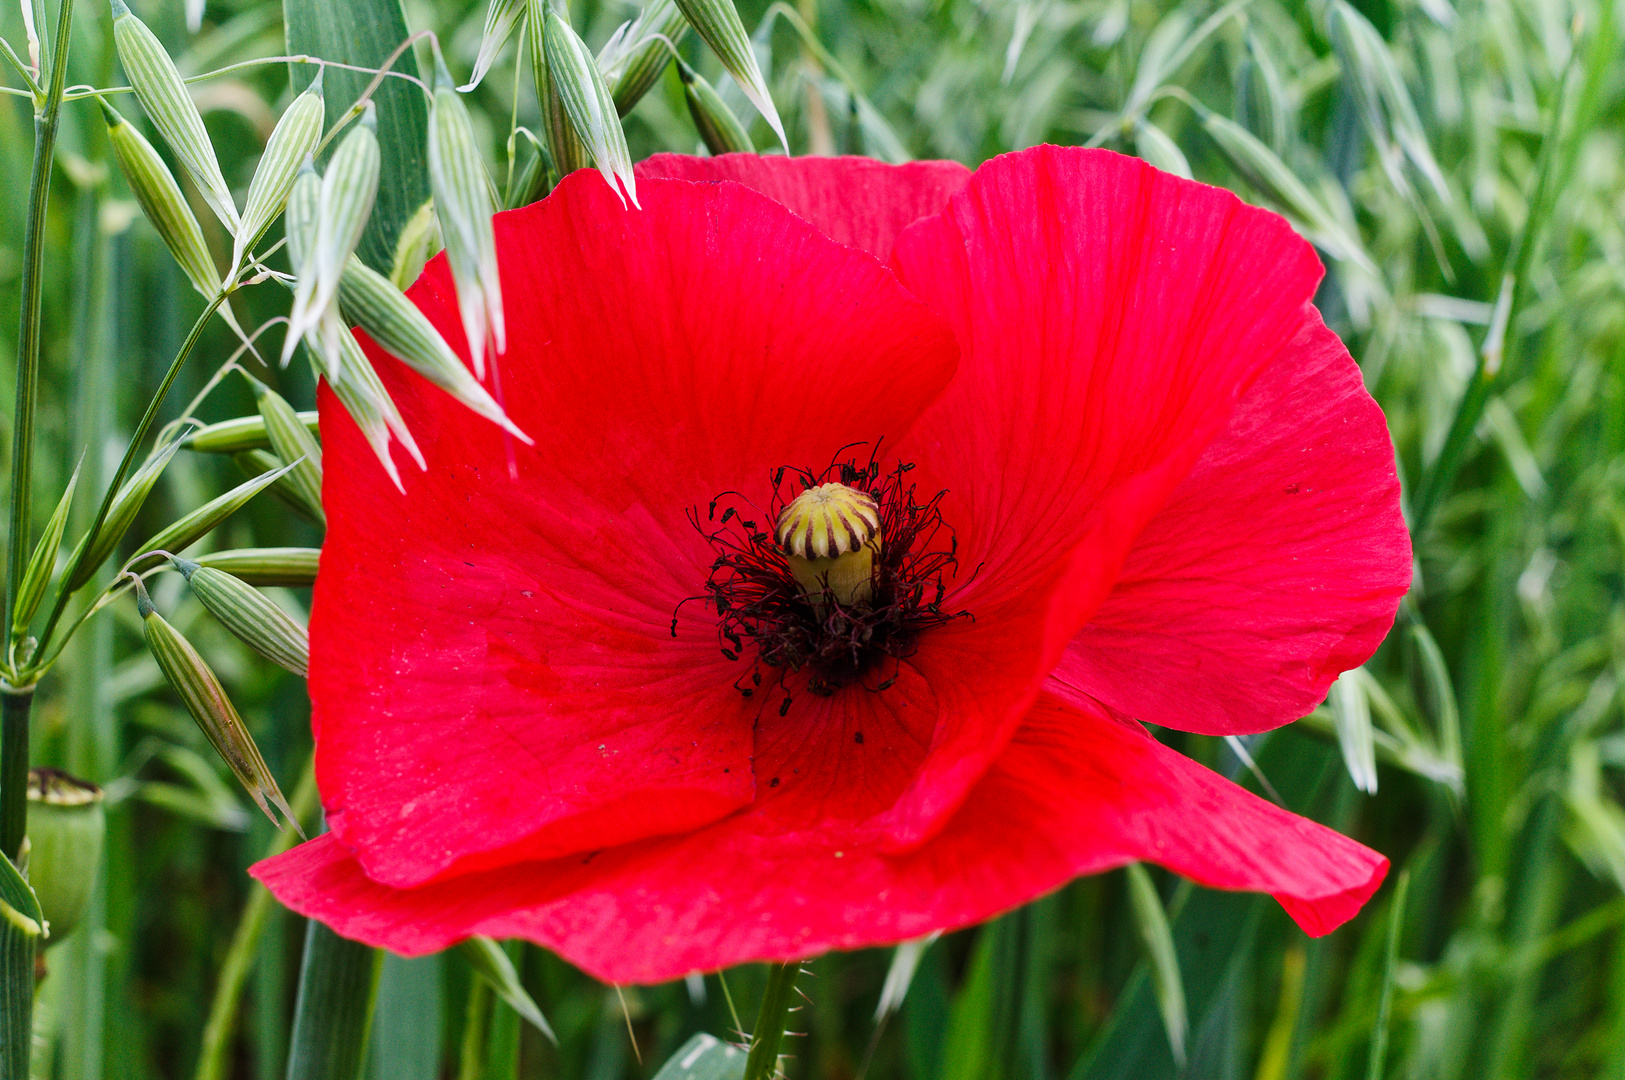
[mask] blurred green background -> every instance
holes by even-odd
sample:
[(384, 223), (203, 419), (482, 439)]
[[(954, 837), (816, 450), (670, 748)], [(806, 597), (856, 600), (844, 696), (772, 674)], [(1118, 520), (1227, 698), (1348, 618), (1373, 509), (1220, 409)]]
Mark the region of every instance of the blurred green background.
[[(1390, 857), (1396, 872), (1359, 918), (1325, 940), (1307, 940), (1269, 898), (1211, 893), (1150, 870), (1169, 917), (1188, 1018), (1185, 1067), (1176, 1065), (1128, 874), (1090, 877), (986, 926), (926, 946), (902, 1007), (876, 1023), (892, 949), (814, 959), (788, 1048), (791, 1078), (995, 1078), (1625, 1078), (1625, 743), (1619, 685), (1625, 666), (1625, 62), (1613, 0), (1361, 0), (1356, 4), (1124, 0), (801, 0), (792, 8), (742, 3), (795, 152), (980, 159), (1040, 142), (1105, 144), (1283, 211), (1318, 244), (1330, 270), (1318, 301), (1389, 416), (1416, 531), (1417, 583), (1385, 648), (1306, 722), (1245, 744), (1287, 806), (1357, 837)], [(166, 685), (142, 643), (133, 604), (118, 604), (77, 637), (35, 709), (35, 758), (103, 784), (110, 806), (107, 858), (86, 924), (48, 952), (35, 1069), (41, 1078), (282, 1076), (304, 924), (272, 904), (222, 1054), (200, 1060), (206, 1022), (251, 884), (243, 871), (273, 840)], [(51, 202), (36, 506), (51, 506), (83, 453), (82, 490), (101, 491), (146, 400), (201, 305), (118, 178), (93, 101), (66, 107)], [(510, 946), (526, 984), (559, 1035), (556, 1048), (474, 985), (461, 954), (384, 963), (368, 1070), (378, 1078), (644, 1078), (696, 1030), (729, 1037), (737, 1027), (718, 977), (617, 993), (533, 946)], [(253, 657), (164, 574), (154, 599), (214, 663), (290, 794), (309, 755), (308, 707), (300, 681)], [(131, 0), (188, 75), (285, 52), (284, 11), (279, 0), (209, 0), (193, 33), (182, 0)], [(241, 191), (289, 94), (287, 66), (268, 63), (194, 86), (229, 182)], [(25, 98), (0, 103), (0, 381), (11, 379), (32, 119)], [(469, 103), (499, 185), (516, 88), (520, 123), (541, 130), (528, 69), (510, 44)], [(134, 531), (143, 536), (241, 479), (229, 460), (182, 452)], [(672, 70), (625, 121), (633, 156), (700, 145)], [(407, 0), (407, 26), (437, 31), (458, 79), (467, 79), (481, 40), (485, 0)], [(261, 498), (208, 541), (215, 547), (320, 544), (317, 528)], [(119, 85), (105, 3), (81, 2), (68, 82)], [(171, 418), (235, 345), (218, 321), (169, 399)], [(768, 149), (773, 136), (692, 35), (681, 48)], [(577, 0), (574, 23), (595, 49), (637, 9), (619, 0)], [(1174, 746), (1256, 788), (1257, 782), (1223, 740), (1167, 733)], [(765, 974), (750, 967), (726, 973), (726, 989), (749, 1028)], [(245, 328), (286, 313), (286, 295), (262, 288), (233, 303)], [(210, 420), (254, 412), (249, 394), (232, 380), (201, 411)], [(308, 370), (269, 374), (296, 406), (311, 407)], [(24, 52), (21, 12), (0, 6), (0, 34)], [(296, 611), (309, 592), (278, 593)]]

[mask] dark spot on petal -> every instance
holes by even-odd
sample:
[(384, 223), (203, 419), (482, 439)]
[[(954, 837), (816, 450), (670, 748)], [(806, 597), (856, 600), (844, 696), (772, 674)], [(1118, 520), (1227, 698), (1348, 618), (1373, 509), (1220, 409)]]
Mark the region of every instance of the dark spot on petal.
[(773, 777), (770, 782), (770, 787), (776, 788), (780, 783), (780, 778), (777, 777)]
[(863, 732), (859, 731), (854, 733), (854, 742), (859, 745), (861, 745), (865, 742)]

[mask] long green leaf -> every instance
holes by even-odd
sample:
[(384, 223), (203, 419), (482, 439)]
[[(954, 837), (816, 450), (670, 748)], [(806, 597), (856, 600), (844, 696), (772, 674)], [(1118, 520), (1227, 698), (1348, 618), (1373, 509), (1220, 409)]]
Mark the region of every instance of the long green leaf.
[(1395, 976), (1400, 938), (1404, 921), (1410, 874), (1406, 871), (1400, 874), (1392, 900), (1387, 936), (1382, 988), (1377, 1022), (1373, 1036), (1368, 1063), (1367, 1080), (1381, 1080), (1385, 1074), (1384, 1065), (1389, 1034)]
[[(268, 919), (279, 907), (264, 885), (255, 883), (243, 908), (224, 960), (221, 964), (193, 1080), (221, 1080), (227, 1074), (232, 1040), (240, 1012), (238, 1002), (249, 972), (259, 959), (261, 939)], [(317, 799), (313, 761), (307, 765), (289, 804), (296, 820), (308, 820), (315, 808)], [(297, 836), (291, 830), (278, 830), (263, 854), (267, 859), (290, 848)]]
[(37, 611), (54, 568), (80, 472), (77, 465), (31, 557), (19, 588), (13, 619), (12, 638), (21, 638)]
[[(1226, 987), (1234, 970), (1243, 965), (1252, 948), (1259, 918), (1274, 901), (1259, 895), (1194, 889), (1171, 924), (1194, 1035), (1190, 1076), (1201, 1076), (1203, 1033), (1225, 1008)], [(1174, 1061), (1156, 999), (1155, 986), (1147, 965), (1141, 964), (1129, 981), (1099, 1036), (1070, 1075), (1070, 1080), (1174, 1080), (1186, 1074)], [(1337, 757), (1330, 748), (1291, 730), (1272, 735), (1256, 756), (1262, 772), (1279, 779), (1280, 793), (1288, 806), (1300, 811), (1313, 807)]]
[(170, 551), (177, 554), (204, 537), (228, 517), (247, 503), (262, 489), (288, 473), (294, 466), (288, 465), (245, 482), (192, 511), (154, 535), (136, 549), (137, 554), (160, 550)]
[[(377, 104), (377, 130), (385, 178), (357, 252), (369, 266), (387, 274), (391, 268), (397, 239), (405, 223), (429, 196), (426, 153), (428, 110), (422, 91), (401, 79), (386, 77), (371, 99)], [(282, 0), (289, 54), (307, 54), (358, 67), (379, 68), (409, 35), (399, 0)], [(367, 74), (330, 68), (324, 74), (324, 94), (328, 127), (342, 118), (372, 80)], [(416, 77), (420, 69), (409, 50), (395, 61), (393, 71)], [(294, 64), (291, 76), (295, 88), (302, 89), (312, 80), (312, 68)]]
[(442, 1016), (446, 1006), (447, 954), (440, 953), (409, 959), (388, 953), (383, 957), (371, 1036), (370, 1064), (367, 1073), (371, 1080), (436, 1080), (441, 1076), (440, 1067), (445, 1038)]
[(1177, 1064), (1183, 1067), (1186, 1059), (1185, 1049), (1188, 1019), (1178, 959), (1163, 903), (1149, 874), (1142, 864), (1134, 863), (1126, 867), (1132, 908), (1145, 946), (1158, 1001), (1168, 1036), (1170, 1047)]
[(316, 920), (308, 921), (294, 1023), (289, 1050), (287, 1080), (360, 1080), (376, 998), (383, 952), (341, 937)]
[(0, 1076), (8, 1080), (23, 1080), (28, 1076), (34, 994), (34, 956), (43, 935), (43, 920), (37, 898), (9, 858), (0, 854)]

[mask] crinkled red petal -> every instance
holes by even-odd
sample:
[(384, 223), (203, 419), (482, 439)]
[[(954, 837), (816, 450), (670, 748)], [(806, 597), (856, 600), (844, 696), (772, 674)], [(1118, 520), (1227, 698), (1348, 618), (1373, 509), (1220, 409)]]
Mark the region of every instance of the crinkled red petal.
[[(900, 437), (953, 374), (957, 350), (946, 328), (874, 258), (829, 240), (780, 206), (744, 187), (655, 180), (640, 185), (641, 210), (626, 210), (597, 176), (586, 172), (566, 179), (546, 201), (496, 218), (510, 350), (497, 363), (507, 411), (537, 445), (527, 448), (374, 349), (381, 373), (429, 461), (427, 472), (402, 469), (407, 494), (397, 495), (354, 426), (328, 396), (322, 402), (328, 530), (313, 606), (311, 688), (320, 785), (332, 830), (377, 881), (409, 887), (442, 875), (690, 830), (751, 801), (754, 707), (731, 686), (739, 670), (720, 656), (713, 620), (695, 603), (673, 637), (674, 610), (703, 589), (714, 554), (685, 515), (731, 489), (765, 503), (776, 466), (825, 463), (844, 443)], [(438, 259), (410, 294), (451, 342), (463, 343), (450, 274)]]
[(1110, 595), (1070, 645), (1056, 673), (1059, 684), (1151, 723), (1210, 734), (1257, 732), (1284, 724), (1311, 711), (1340, 672), (1365, 662), (1385, 637), (1412, 576), (1410, 539), (1401, 514), (1394, 455), (1382, 413), (1365, 389), (1359, 371), (1340, 341), (1316, 319), (1250, 388), (1228, 426), (1138, 539)]
[(972, 172), (956, 162), (926, 161), (892, 165), (861, 157), (789, 157), (734, 153), (709, 158), (660, 153), (636, 165), (636, 178), (667, 177), (696, 181), (734, 181), (761, 192), (807, 220), (830, 238), (887, 259), (900, 232), (912, 222), (940, 211), (953, 194), (964, 187)]
[(1382, 882), (1386, 859), (1324, 827), (1265, 802), (1160, 744), (1139, 727), (1045, 697), (939, 835), (912, 853), (888, 856), (870, 841), (829, 823), (806, 829), (753, 809), (682, 837), (656, 839), (601, 853), (519, 865), (403, 891), (370, 881), (337, 837), (325, 836), (256, 866), (252, 872), (291, 908), (329, 923), (341, 934), (410, 955), (434, 951), (471, 934), (527, 938), (550, 948), (607, 982), (652, 982), (755, 959), (788, 959), (903, 940), (984, 920), (1082, 875), (1141, 860), (1159, 863), (1208, 886), (1273, 893), (1307, 932), (1322, 935), (1352, 916)]
[[(947, 605), (974, 613), (976, 634), (1022, 634), (1025, 648), (1002, 651), (1033, 691), (1113, 586), (1138, 537), (1229, 420), (1238, 399), (1316, 317), (1310, 302), (1322, 270), (1311, 248), (1279, 216), (1245, 205), (1227, 191), (1179, 179), (1112, 152), (1041, 147), (986, 162), (940, 215), (913, 224), (898, 239), (893, 260), (904, 283), (952, 324), (963, 353), (959, 373), (901, 450), (924, 490), (946, 489), (943, 517), (957, 530), (961, 586)], [(1031, 696), (1008, 709), (969, 709), (940, 727), (913, 786), (892, 813), (888, 827), (899, 848), (922, 842), (941, 824), (1014, 731)]]

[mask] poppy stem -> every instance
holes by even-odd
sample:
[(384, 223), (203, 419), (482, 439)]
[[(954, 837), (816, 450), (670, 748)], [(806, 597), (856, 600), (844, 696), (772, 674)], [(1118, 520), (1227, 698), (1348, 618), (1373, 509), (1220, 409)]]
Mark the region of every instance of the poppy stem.
[(788, 963), (770, 965), (768, 983), (762, 999), (747, 1058), (744, 1080), (767, 1080), (776, 1075), (779, 1052), (789, 1014), (795, 980), (802, 970), (799, 960)]

